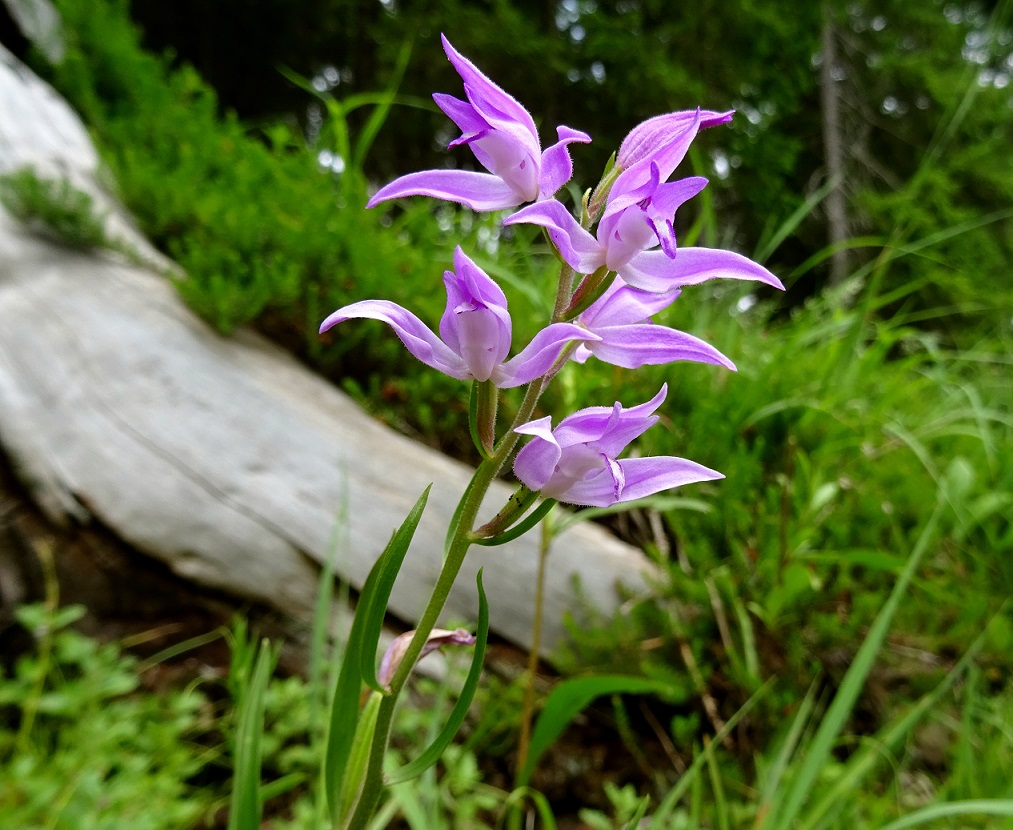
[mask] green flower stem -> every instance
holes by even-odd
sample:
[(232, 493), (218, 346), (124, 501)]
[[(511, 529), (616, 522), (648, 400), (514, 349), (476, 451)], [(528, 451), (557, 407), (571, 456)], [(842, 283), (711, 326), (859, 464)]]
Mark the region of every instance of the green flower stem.
[(488, 381), (476, 382), (477, 398), (477, 430), (483, 457), (489, 457), (495, 444), (495, 431), (498, 400), (498, 390), (492, 382)]
[(491, 455), (480, 463), (458, 509), (458, 523), (447, 550), (442, 570), (408, 648), (389, 685), (390, 693), (381, 701), (377, 715), (361, 797), (346, 827), (352, 830), (362, 830), (368, 826), (383, 791), (383, 760), (389, 740), (397, 699), (442, 611), (468, 550), (474, 542), (473, 530), (480, 507), (499, 471), (511, 455), (520, 437), (512, 429), (529, 419), (548, 380), (541, 378), (529, 384), (514, 421)]
[(603, 266), (592, 274), (586, 277), (579, 286), (573, 296), (570, 304), (564, 313), (563, 319), (568, 322), (575, 319), (603, 296), (616, 280), (617, 272), (608, 270), (607, 266)]
[(553, 313), (551, 320), (553, 323), (562, 321), (571, 299), (573, 288), (573, 284), (575, 273), (572, 267), (564, 263), (561, 267), (559, 280)]
[(600, 216), (604, 208), (612, 187), (616, 180), (623, 171), (615, 163), (615, 156), (613, 155), (601, 180), (594, 190), (587, 207), (586, 214), (587, 223), (585, 227), (589, 228)]

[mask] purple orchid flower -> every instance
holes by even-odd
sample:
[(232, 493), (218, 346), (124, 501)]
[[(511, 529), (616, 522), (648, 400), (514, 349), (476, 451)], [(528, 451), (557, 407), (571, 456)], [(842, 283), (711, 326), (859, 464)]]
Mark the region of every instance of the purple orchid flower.
[(674, 112), (653, 117), (634, 127), (622, 142), (616, 156), (616, 167), (623, 172), (616, 182), (625, 190), (631, 190), (645, 183), (649, 178), (651, 163), (658, 164), (661, 180), (667, 180), (684, 158), (699, 130), (729, 123), (735, 111), (721, 113), (699, 109)]
[(600, 338), (596, 341), (590, 340), (578, 347), (572, 358), (581, 364), (592, 355), (609, 364), (631, 369), (646, 365), (660, 365), (679, 360), (685, 360), (721, 365), (734, 371), (736, 365), (714, 347), (699, 339), (683, 332), (653, 323), (650, 317), (668, 307), (681, 294), (678, 289), (662, 293), (652, 293), (632, 288), (618, 278), (602, 297), (578, 317), (577, 323)]
[[(382, 686), (388, 686), (404, 657), (415, 634), (415, 630), (411, 630), (397, 636), (391, 643), (383, 655), (377, 678)], [(458, 628), (452, 631), (438, 628), (434, 628), (424, 644), (418, 660), (439, 649), (445, 645), (475, 645), (476, 637), (464, 629)]]
[(564, 261), (580, 273), (589, 274), (603, 267), (616, 272), (630, 286), (653, 292), (663, 292), (717, 278), (760, 281), (783, 290), (781, 281), (761, 265), (731, 251), (693, 247), (676, 249), (674, 226), (675, 209), (702, 189), (707, 180), (693, 177), (666, 184), (659, 183), (657, 165), (652, 163), (652, 176), (646, 185), (628, 193), (614, 193), (597, 228), (597, 238), (584, 229), (561, 203), (551, 200), (527, 206), (508, 217), (503, 224), (535, 224), (545, 228)]
[(578, 326), (566, 323), (555, 323), (537, 333), (529, 345), (512, 359), (506, 361), (511, 345), (512, 326), (504, 293), (496, 283), (457, 247), (454, 256), (454, 271), (445, 271), (444, 278), (447, 294), (447, 305), (439, 326), (440, 338), (416, 316), (393, 302), (381, 300), (360, 301), (336, 310), (324, 320), (320, 327), (321, 334), (339, 323), (351, 319), (374, 319), (387, 323), (411, 353), (422, 362), (452, 377), (463, 380), (492, 381), (499, 389), (519, 386), (545, 374), (556, 361), (567, 341), (597, 341), (597, 336)]
[(664, 385), (654, 399), (625, 410), (618, 401), (613, 407), (592, 407), (581, 410), (565, 418), (552, 430), (549, 416), (515, 428), (516, 433), (533, 436), (532, 440), (521, 449), (514, 462), (514, 471), (519, 480), (531, 490), (540, 491), (543, 496), (576, 505), (602, 507), (638, 499), (684, 484), (723, 478), (722, 474), (686, 459), (664, 456), (616, 460), (627, 445), (660, 419), (654, 413), (666, 397), (668, 385)]
[(558, 142), (543, 152), (533, 119), (526, 109), (453, 48), (445, 36), (441, 36), (444, 49), (451, 63), (463, 80), (467, 102), (438, 92), (433, 97), (438, 106), (462, 130), (462, 135), (450, 143), (450, 147), (467, 144), (488, 173), (449, 169), (416, 172), (400, 177), (379, 190), (368, 202), (367, 208), (384, 201), (405, 196), (422, 195), (459, 203), (477, 211), (490, 211), (513, 207), (526, 202), (552, 197), (572, 176), (572, 164), (567, 145), (574, 142), (587, 143), (592, 140), (587, 134), (564, 126), (557, 127)]
[(629, 286), (653, 292), (662, 292), (714, 278), (757, 280), (783, 290), (781, 282), (765, 268), (731, 251), (699, 248), (677, 249), (673, 218), (678, 208), (708, 185), (705, 178), (693, 177), (667, 182), (701, 128), (730, 122), (732, 114), (698, 110), (661, 115), (643, 122), (626, 136), (617, 155), (616, 166), (622, 170), (611, 187), (606, 204), (594, 236), (578, 222), (564, 205), (553, 199), (526, 206), (508, 217), (503, 224), (533, 224), (545, 228), (564, 261), (579, 273), (589, 274), (603, 267), (618, 273)]

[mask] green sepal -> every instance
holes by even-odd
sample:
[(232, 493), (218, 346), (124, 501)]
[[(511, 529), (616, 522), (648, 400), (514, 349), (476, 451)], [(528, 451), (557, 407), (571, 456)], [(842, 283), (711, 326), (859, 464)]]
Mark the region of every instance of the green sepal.
[(505, 531), (492, 537), (473, 537), (474, 543), (484, 546), (497, 546), (514, 540), (533, 528), (557, 504), (557, 500), (549, 498), (545, 500), (533, 511), (517, 524)]
[(431, 745), (412, 761), (399, 769), (385, 776), (385, 784), (396, 784), (416, 777), (436, 763), (457, 734), (463, 723), (475, 694), (481, 674), (489, 631), (489, 616), (488, 605), (482, 582), (482, 571), (480, 568), (476, 578), (479, 602), (479, 610), (475, 644), (471, 666), (458, 698), (443, 728)]
[[(414, 517), (408, 536), (409, 542), (431, 488), (427, 488), (385, 550), (373, 565), (363, 585), (356, 614), (353, 619), (331, 705), (324, 769), (324, 783), (333, 825), (338, 823), (338, 795), (341, 790), (359, 716), (359, 701), (363, 680), (363, 665), (368, 664), (375, 683), (375, 659), (379, 635), (393, 578), (407, 548), (407, 542), (390, 579), (381, 579), (389, 556), (395, 549), (399, 534), (406, 530)], [(369, 615), (379, 616), (378, 622), (370, 625)], [(386, 589), (381, 591), (380, 582), (386, 582)]]
[(376, 677), (376, 654), (389, 600), (393, 586), (424, 510), (432, 485), (428, 485), (379, 558), (375, 581), (368, 592), (365, 584), (359, 599), (358, 608), (364, 607), (363, 642), (360, 654), (361, 678), (370, 688), (384, 694), (388, 694)]

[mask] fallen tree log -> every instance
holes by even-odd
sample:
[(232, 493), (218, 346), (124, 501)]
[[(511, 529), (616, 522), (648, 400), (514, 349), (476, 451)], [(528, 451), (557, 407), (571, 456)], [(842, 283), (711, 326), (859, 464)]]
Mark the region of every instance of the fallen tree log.
[[(375, 422), (341, 392), (252, 331), (224, 340), (186, 309), (160, 267), (145, 268), (108, 253), (71, 250), (35, 233), (0, 210), (0, 443), (23, 483), (53, 522), (100, 522), (128, 543), (196, 582), (270, 604), (299, 618), (311, 615), (322, 562), (334, 551), (337, 574), (358, 588), (376, 556), (427, 484), (436, 484), (392, 597), (390, 610), (406, 621), (418, 619), (440, 566), (443, 535), (471, 470)], [(0, 100), (7, 115), (0, 122), (0, 173), (31, 165), (42, 175), (62, 175), (95, 196), (112, 237), (125, 241), (149, 263), (163, 262), (133, 227), (127, 214), (98, 185), (98, 160), (81, 123), (57, 95), (6, 52), (0, 55)], [(641, 592), (652, 567), (642, 553), (595, 527), (580, 525), (555, 540), (548, 570), (543, 652), (551, 652), (564, 636), (563, 616), (586, 602), (608, 614), (618, 608), (617, 584)], [(538, 543), (536, 532), (500, 548), (474, 550), (445, 609), (447, 618), (472, 618), (476, 610), (474, 572), (484, 566), (494, 631), (523, 646), (529, 645)], [(503, 482), (492, 490), (493, 512), (513, 489)]]

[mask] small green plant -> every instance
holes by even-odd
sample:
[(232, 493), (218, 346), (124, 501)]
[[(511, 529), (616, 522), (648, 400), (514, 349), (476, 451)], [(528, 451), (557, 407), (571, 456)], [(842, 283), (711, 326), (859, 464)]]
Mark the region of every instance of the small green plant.
[(36, 638), (37, 649), (18, 659), (11, 672), (0, 677), (0, 826), (14, 828), (45, 827), (57, 830), (136, 828), (140, 830), (173, 830), (196, 826), (211, 815), (217, 794), (200, 783), (201, 773), (219, 754), (212, 737), (214, 723), (207, 699), (196, 689), (171, 690), (160, 696), (139, 692), (138, 664), (112, 644), (101, 644), (68, 627), (84, 613), (81, 607), (54, 608), (50, 605), (27, 605), (16, 609), (17, 621)]
[(40, 177), (33, 168), (26, 167), (0, 178), (0, 200), (10, 213), (18, 219), (48, 232), (65, 244), (78, 249), (89, 250), (111, 247), (105, 228), (104, 217), (97, 214), (92, 196), (77, 188), (67, 179), (52, 180)]

